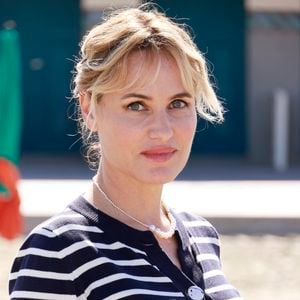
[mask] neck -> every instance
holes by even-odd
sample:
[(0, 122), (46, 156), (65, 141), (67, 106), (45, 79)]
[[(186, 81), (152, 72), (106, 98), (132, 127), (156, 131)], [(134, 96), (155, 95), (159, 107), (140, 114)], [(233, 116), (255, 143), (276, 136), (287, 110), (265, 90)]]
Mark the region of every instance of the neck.
[[(170, 222), (162, 208), (161, 198), (163, 185), (155, 185), (138, 182), (130, 177), (114, 172), (112, 177), (110, 174), (102, 164), (94, 178), (94, 180), (110, 201), (119, 208), (125, 212), (130, 216), (148, 225), (153, 224), (163, 230), (169, 228)], [(132, 227), (143, 230), (145, 229), (142, 225), (132, 219), (114, 207), (98, 189), (94, 183), (90, 199), (94, 205), (107, 214)]]

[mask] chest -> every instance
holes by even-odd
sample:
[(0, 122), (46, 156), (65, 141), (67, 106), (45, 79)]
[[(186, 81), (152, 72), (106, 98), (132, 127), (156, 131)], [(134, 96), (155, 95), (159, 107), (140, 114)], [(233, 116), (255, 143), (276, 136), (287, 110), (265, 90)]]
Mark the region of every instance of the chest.
[[(76, 294), (81, 296), (82, 299), (94, 300), (99, 299), (162, 299), (205, 299), (222, 300), (226, 299), (220, 293), (213, 298), (209, 295), (205, 298), (190, 298), (189, 292), (196, 284), (190, 279), (194, 275), (187, 276), (182, 270), (182, 265), (186, 263), (178, 257), (178, 244), (174, 241), (165, 242), (159, 243), (147, 243), (142, 247), (137, 247), (120, 242), (104, 243), (94, 243), (89, 247), (85, 249), (85, 253), (81, 256), (80, 260), (69, 262), (74, 267)], [(196, 264), (196, 259), (192, 263)]]

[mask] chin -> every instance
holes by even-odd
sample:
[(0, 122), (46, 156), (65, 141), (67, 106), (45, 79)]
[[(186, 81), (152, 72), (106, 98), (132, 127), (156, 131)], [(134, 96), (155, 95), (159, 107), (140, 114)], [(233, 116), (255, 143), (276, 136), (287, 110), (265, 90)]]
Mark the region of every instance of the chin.
[(143, 181), (153, 184), (165, 184), (169, 182), (172, 182), (178, 176), (182, 169), (178, 170), (167, 170), (163, 168), (158, 168), (160, 169), (151, 170), (150, 174), (147, 174), (144, 178), (145, 180)]

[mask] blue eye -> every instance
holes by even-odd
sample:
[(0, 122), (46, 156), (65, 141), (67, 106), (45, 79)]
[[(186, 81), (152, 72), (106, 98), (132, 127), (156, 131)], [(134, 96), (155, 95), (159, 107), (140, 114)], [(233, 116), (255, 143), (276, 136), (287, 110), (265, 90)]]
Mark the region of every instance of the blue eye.
[(179, 109), (183, 108), (187, 106), (187, 103), (184, 101), (179, 99), (175, 99), (177, 100), (172, 101), (171, 106), (171, 108), (178, 109)]
[(144, 108), (143, 104), (142, 104), (139, 102), (134, 102), (132, 103), (127, 106), (128, 108), (129, 109), (133, 111), (140, 111), (144, 110)]

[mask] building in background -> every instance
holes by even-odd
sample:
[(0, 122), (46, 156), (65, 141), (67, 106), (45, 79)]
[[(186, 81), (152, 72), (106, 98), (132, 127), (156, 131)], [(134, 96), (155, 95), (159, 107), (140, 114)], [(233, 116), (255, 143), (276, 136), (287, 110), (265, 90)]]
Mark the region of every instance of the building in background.
[[(300, 164), (300, 121), (298, 116), (300, 109), (300, 0), (206, 0), (185, 2), (178, 0), (169, 1), (159, 0), (157, 2), (170, 16), (174, 16), (191, 26), (196, 42), (209, 61), (209, 67), (213, 73), (218, 95), (223, 100), (228, 111), (224, 125), (210, 125), (200, 121), (193, 151), (194, 154), (244, 158), (258, 164), (271, 164), (273, 151), (273, 114), (274, 106), (273, 95), (275, 90), (279, 88), (286, 90), (289, 97), (289, 107), (288, 112), (289, 126), (287, 144), (290, 164)], [(24, 127), (22, 149), (24, 153), (63, 153), (78, 152), (80, 141), (71, 146), (78, 138), (75, 122), (69, 120), (67, 110), (72, 115), (72, 106), (66, 97), (71, 97), (70, 82), (74, 56), (79, 52), (78, 44), (81, 34), (95, 24), (100, 22), (104, 11), (112, 4), (116, 7), (140, 5), (140, 0), (66, 0), (62, 1), (54, 0), (29, 0), (25, 1), (7, 0), (0, 3), (0, 24), (9, 19), (15, 19), (21, 38), (23, 54)]]
[(289, 113), (288, 151), (290, 164), (300, 163), (300, 120), (299, 116), (300, 112), (300, 0), (247, 0), (245, 7), (247, 11), (246, 59), (245, 63), (246, 67), (247, 104), (248, 118), (247, 125), (248, 155), (251, 160), (259, 163), (270, 162), (274, 150), (272, 148), (274, 135), (277, 133), (273, 131), (274, 106), (274, 91), (279, 88), (286, 90), (289, 98), (288, 115)]

